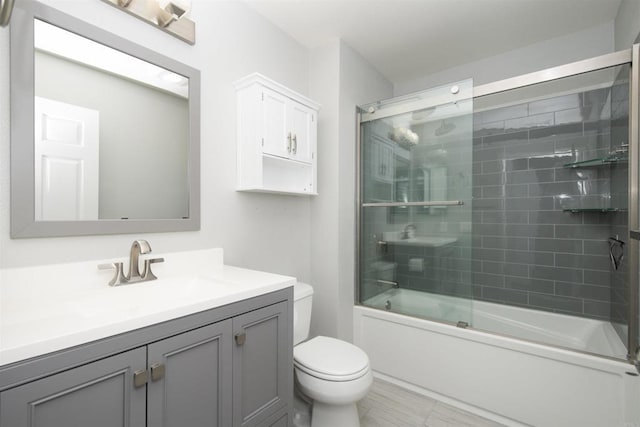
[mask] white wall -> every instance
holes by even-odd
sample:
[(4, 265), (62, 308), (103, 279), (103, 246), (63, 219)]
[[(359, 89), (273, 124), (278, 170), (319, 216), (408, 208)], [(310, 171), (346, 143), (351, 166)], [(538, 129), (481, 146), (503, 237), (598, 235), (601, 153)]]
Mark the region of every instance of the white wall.
[(339, 99), (339, 59), (340, 41), (336, 39), (328, 44), (311, 50), (310, 55), (309, 93), (310, 97), (321, 104), (318, 125), (317, 159), (318, 169), (318, 196), (313, 198), (311, 205), (311, 274), (314, 291), (311, 330), (311, 336), (320, 335), (336, 336), (338, 327), (337, 319), (338, 294), (337, 290), (339, 262), (338, 257), (338, 218), (337, 214), (338, 200), (339, 170), (338, 137), (339, 115), (338, 107)]
[(310, 64), (310, 96), (322, 104), (318, 134), (319, 196), (312, 201), (312, 275), (315, 292), (312, 325), (312, 334), (336, 336), (351, 341), (353, 332), (352, 311), (354, 298), (355, 252), (355, 208), (356, 146), (356, 106), (379, 99), (391, 97), (393, 86), (357, 53), (342, 41), (336, 39), (326, 45), (312, 50)]
[(356, 157), (356, 106), (373, 102), (377, 100), (387, 98), (392, 95), (392, 84), (379, 73), (359, 54), (343, 42), (340, 53), (340, 89), (339, 160), (340, 171), (338, 221), (339, 250), (338, 313), (338, 336), (351, 341), (353, 337), (353, 314), (356, 240), (355, 242), (356, 220)]
[(232, 82), (252, 72), (260, 72), (303, 94), (308, 94), (308, 51), (241, 2), (193, 0), (192, 18), (196, 21), (196, 45), (191, 46), (103, 2), (95, 1), (45, 0), (44, 2), (72, 15), (201, 70), (202, 83), (201, 174), (202, 226), (199, 232), (10, 240), (9, 232), (9, 28), (0, 28), (0, 268), (127, 256), (131, 240), (138, 238), (148, 239), (155, 252), (221, 247), (225, 249), (225, 262), (229, 264), (296, 276), (310, 282), (310, 202), (309, 198), (234, 192), (236, 155), (235, 134), (235, 94)]
[(622, 0), (615, 20), (615, 49), (620, 50), (628, 48), (634, 43), (640, 42), (640, 0)]
[(614, 30), (613, 21), (562, 37), (558, 37), (494, 56), (468, 63), (410, 81), (394, 83), (394, 95), (398, 96), (469, 78), (473, 78), (475, 86), (500, 80), (511, 77), (609, 53), (614, 51)]

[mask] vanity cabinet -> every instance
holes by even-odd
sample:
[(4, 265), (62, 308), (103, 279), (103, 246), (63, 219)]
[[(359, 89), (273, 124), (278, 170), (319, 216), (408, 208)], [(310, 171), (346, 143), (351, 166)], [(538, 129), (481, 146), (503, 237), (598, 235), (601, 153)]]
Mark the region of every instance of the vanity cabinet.
[(318, 104), (303, 96), (259, 74), (255, 73), (236, 82), (237, 98), (237, 187), (239, 191), (271, 192), (301, 195), (317, 195), (316, 185), (317, 175), (316, 165), (317, 123)]
[[(86, 363), (68, 367), (50, 375), (42, 375), (0, 392), (0, 427), (58, 427), (62, 426), (123, 427), (203, 427), (286, 426), (289, 422), (293, 393), (291, 301), (281, 301), (264, 306), (236, 303), (245, 308), (231, 316), (216, 313), (216, 309), (167, 322), (88, 346), (86, 350), (89, 360), (96, 345), (102, 348), (122, 347), (118, 342), (135, 340), (141, 345)], [(83, 360), (81, 347), (61, 355), (48, 356), (13, 367), (24, 372), (39, 371), (60, 362), (59, 357), (73, 355), (72, 359)], [(184, 331), (186, 325), (195, 326), (204, 319), (220, 318), (216, 322)], [(181, 331), (161, 339), (166, 332)], [(148, 341), (140, 341), (140, 336), (148, 336)], [(272, 295), (284, 296), (280, 290)]]

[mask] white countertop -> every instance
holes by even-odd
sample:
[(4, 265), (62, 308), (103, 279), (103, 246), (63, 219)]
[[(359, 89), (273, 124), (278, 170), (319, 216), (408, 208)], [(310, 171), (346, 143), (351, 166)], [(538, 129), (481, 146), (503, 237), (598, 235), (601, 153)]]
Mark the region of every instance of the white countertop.
[(165, 263), (153, 265), (153, 271), (160, 278), (154, 281), (111, 287), (107, 285), (113, 272), (96, 269), (98, 264), (114, 260), (108, 260), (0, 270), (0, 366), (140, 328), (176, 318), (225, 305), (292, 286), (296, 278), (223, 265), (221, 248), (207, 250), (159, 254), (153, 253), (146, 257), (165, 257)]

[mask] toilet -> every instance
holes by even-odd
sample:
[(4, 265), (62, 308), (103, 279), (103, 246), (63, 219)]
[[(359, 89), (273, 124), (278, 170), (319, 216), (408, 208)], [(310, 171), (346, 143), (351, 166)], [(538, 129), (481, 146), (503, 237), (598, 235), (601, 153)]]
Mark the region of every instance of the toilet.
[(356, 403), (366, 395), (370, 388), (373, 380), (368, 357), (364, 351), (352, 344), (330, 337), (318, 336), (307, 341), (311, 316), (313, 289), (310, 285), (298, 282), (294, 287), (294, 373), (296, 390), (311, 403), (311, 427), (360, 427)]

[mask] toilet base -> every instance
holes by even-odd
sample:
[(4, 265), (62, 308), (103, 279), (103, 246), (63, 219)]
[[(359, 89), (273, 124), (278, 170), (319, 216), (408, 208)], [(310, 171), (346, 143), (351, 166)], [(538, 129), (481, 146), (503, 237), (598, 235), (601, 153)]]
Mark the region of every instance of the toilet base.
[(294, 406), (293, 427), (311, 427), (311, 409), (312, 405), (296, 388), (294, 391)]
[(338, 426), (343, 427), (358, 427), (360, 426), (357, 408), (355, 403), (343, 405), (333, 405), (325, 404), (314, 400), (312, 408), (311, 427), (334, 427)]

